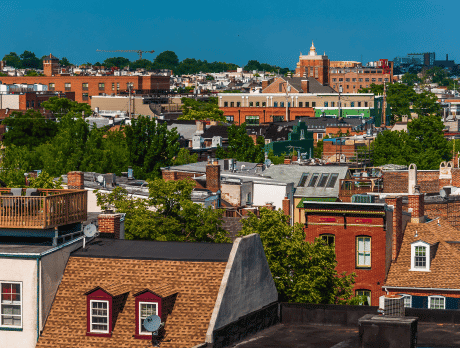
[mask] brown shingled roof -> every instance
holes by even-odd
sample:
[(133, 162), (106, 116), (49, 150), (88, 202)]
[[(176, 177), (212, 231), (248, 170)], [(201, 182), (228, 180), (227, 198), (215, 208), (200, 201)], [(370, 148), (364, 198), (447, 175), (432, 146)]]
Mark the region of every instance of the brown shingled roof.
[[(426, 223), (419, 224), (409, 223), (405, 229), (403, 241), (400, 252), (396, 261), (391, 265), (385, 285), (389, 287), (428, 288), (460, 289), (460, 257), (458, 253), (459, 244), (450, 242), (460, 242), (460, 231), (451, 226), (447, 221), (440, 219), (439, 226), (436, 220)], [(437, 248), (434, 256), (430, 263), (430, 272), (419, 271), (410, 271), (411, 265), (411, 242), (423, 241)], [(415, 237), (417, 231), (417, 237)]]
[[(145, 347), (151, 343), (147, 340), (133, 338), (135, 331), (135, 294), (143, 289), (148, 289), (165, 296), (174, 292), (178, 292), (172, 312), (168, 317), (165, 324), (166, 336), (160, 347), (167, 348), (192, 347), (205, 341), (205, 337), (227, 262), (201, 262), (123, 259), (80, 257), (71, 256), (66, 268), (43, 332), (36, 347), (41, 348), (47, 347), (74, 348), (96, 347), (100, 348)], [(111, 337), (86, 336), (87, 314), (85, 293), (96, 287), (115, 283), (121, 284), (117, 289), (126, 287), (129, 291), (124, 308), (118, 315)], [(110, 290), (115, 291), (114, 285)]]

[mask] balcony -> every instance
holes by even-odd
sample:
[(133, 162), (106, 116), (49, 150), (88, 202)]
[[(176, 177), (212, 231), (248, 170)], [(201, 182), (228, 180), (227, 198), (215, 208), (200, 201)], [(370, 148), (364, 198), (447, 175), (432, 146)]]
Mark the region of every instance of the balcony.
[(351, 197), (356, 194), (362, 194), (383, 192), (383, 181), (381, 177), (371, 177), (367, 178), (343, 179), (340, 182), (339, 199), (343, 202), (351, 202)]
[[(28, 192), (24, 189), (18, 189), (2, 188), (0, 191), (0, 228), (35, 229), (48, 229), (56, 227), (85, 221), (87, 217), (87, 192), (84, 190), (39, 189), (35, 192)], [(27, 197), (21, 194), (29, 194)]]

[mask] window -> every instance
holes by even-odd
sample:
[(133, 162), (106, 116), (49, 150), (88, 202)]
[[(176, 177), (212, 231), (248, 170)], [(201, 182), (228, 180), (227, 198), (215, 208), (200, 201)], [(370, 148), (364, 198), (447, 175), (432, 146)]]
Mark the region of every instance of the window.
[(82, 99), (83, 101), (87, 101), (88, 99), (88, 93), (83, 93), (82, 95)]
[(354, 78), (353, 77), (352, 82), (356, 82), (356, 78)]
[(252, 107), (253, 107), (253, 102), (249, 102), (249, 106)]
[(100, 301), (90, 300), (90, 332), (103, 333), (109, 333), (109, 301)]
[(317, 139), (318, 141), (323, 139), (323, 134), (321, 133), (317, 133)]
[(260, 102), (256, 102), (256, 107), (259, 107), (260, 106)]
[(403, 294), (398, 294), (403, 297), (404, 303), (404, 307), (409, 308), (413, 307), (412, 306), (412, 297), (411, 295)]
[(345, 80), (346, 82), (350, 82), (350, 78), (346, 78)]
[(55, 89), (55, 83), (49, 83), (49, 89), (50, 91), (54, 91)]
[(228, 102), (224, 102), (224, 107), (228, 107)]
[(300, 139), (300, 140), (304, 140), (305, 138), (304, 130), (302, 129), (301, 128)]
[(246, 202), (246, 204), (251, 204), (251, 193), (247, 193)]
[(335, 107), (335, 102), (332, 101), (330, 104), (331, 104), (331, 107)]
[(246, 116), (245, 120), (246, 124), (251, 125), (259, 125), (259, 116)]
[(284, 107), (284, 102), (280, 102), (280, 107)]
[(143, 323), (146, 318), (152, 315), (158, 315), (158, 305), (157, 303), (147, 302), (139, 302), (139, 334), (146, 334), (148, 335), (152, 333), (148, 331), (144, 328), (144, 327)]
[(66, 91), (70, 91), (71, 89), (71, 83), (65, 83), (65, 89)]
[(372, 78), (372, 82), (376, 82), (376, 79), (374, 78)]
[(426, 247), (422, 246), (416, 246), (415, 249), (415, 264), (414, 262), (415, 268), (426, 268)]
[(382, 82), (382, 78), (378, 78), (378, 81), (381, 82)]
[(446, 304), (445, 297), (441, 296), (429, 296), (428, 299), (428, 308), (431, 309), (446, 309), (445, 306)]
[(309, 175), (310, 174), (302, 174), (302, 176), (298, 185), (298, 186), (303, 187), (304, 187), (307, 179)]
[(343, 82), (343, 78), (339, 78), (339, 82)]
[(356, 103), (352, 102), (350, 104), (351, 107), (354, 107), (354, 104)]
[[(305, 107), (309, 107), (309, 102), (305, 102)], [(314, 106), (313, 103), (312, 105)]]
[(274, 107), (278, 107), (278, 102), (274, 102)]
[(115, 83), (112, 83), (112, 91), (116, 90), (115, 89)]
[(365, 82), (369, 82), (369, 78), (365, 78)]
[[(316, 102), (312, 102), (312, 107), (316, 107)], [(308, 106), (307, 105), (307, 107), (308, 107)]]
[(367, 304), (366, 302), (362, 303), (362, 305), (366, 305), (370, 306), (371, 304), (371, 291), (369, 290), (356, 290), (356, 296), (363, 296), (367, 297)]
[(241, 107), (241, 102), (237, 102), (237, 107)]
[(346, 88), (349, 89), (349, 85), (346, 85)]
[(430, 271), (430, 245), (423, 241), (416, 241), (411, 244), (411, 271)]
[(320, 174), (317, 173), (313, 174), (308, 185), (308, 187), (313, 187), (315, 186), (317, 181), (319, 177), (319, 175)]
[(357, 102), (359, 108), (360, 106), (361, 108), (361, 102)]
[(225, 116), (227, 122), (229, 123), (233, 123), (234, 121), (234, 116)]
[(117, 91), (120, 90), (120, 85), (121, 84), (117, 83)]
[(356, 267), (365, 267), (367, 268), (371, 267), (371, 237), (363, 236), (359, 236), (361, 237), (356, 237), (356, 254), (357, 252), (356, 261)]
[(0, 323), (0, 327), (8, 327), (17, 328), (22, 327), (22, 304), (21, 287), (21, 283), (13, 282), (1, 282), (1, 291), (0, 314), (1, 318)]
[(360, 85), (359, 88), (362, 89), (362, 85)]
[(88, 83), (82, 83), (82, 90), (88, 90)]
[(368, 107), (368, 102), (364, 102), (364, 106), (367, 107)]
[(326, 100), (324, 103), (324, 107), (328, 107), (328, 103)]
[(272, 115), (272, 121), (275, 122), (283, 122), (284, 120), (284, 116), (278, 116)]
[(359, 78), (359, 82), (363, 82), (363, 78)]
[(30, 105), (28, 100), (27, 102), (26, 100), (26, 108), (29, 108), (29, 104)]
[(318, 184), (317, 187), (324, 187), (326, 185), (329, 175), (330, 174), (322, 174)]
[(337, 82), (335, 81), (338, 79), (334, 78), (332, 80), (333, 82)]
[(231, 102), (230, 105), (230, 107), (234, 107), (234, 102)]
[(330, 234), (322, 234), (324, 235), (320, 235), (320, 237), (327, 245), (331, 246), (335, 244), (335, 236)]
[(388, 82), (390, 80), (387, 78), (385, 78), (385, 82)]
[(298, 105), (298, 107), (303, 107), (303, 102), (299, 102)]
[(105, 88), (105, 83), (100, 83), (98, 84), (99, 90), (104, 90)]
[(266, 102), (262, 102), (262, 107), (266, 107)]

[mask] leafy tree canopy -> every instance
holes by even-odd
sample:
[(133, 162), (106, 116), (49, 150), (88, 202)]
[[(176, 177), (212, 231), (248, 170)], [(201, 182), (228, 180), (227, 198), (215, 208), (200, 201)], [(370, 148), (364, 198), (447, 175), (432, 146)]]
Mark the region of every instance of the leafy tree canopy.
[(279, 300), (285, 302), (335, 304), (352, 304), (353, 288), (355, 273), (346, 276), (345, 272), (339, 275), (335, 268), (337, 264), (335, 257), (334, 247), (328, 245), (318, 239), (313, 243), (306, 242), (303, 227), (300, 223), (290, 226), (288, 217), (280, 210), (274, 212), (263, 207), (260, 212), (260, 219), (250, 212), (248, 219), (242, 219), (243, 227), (239, 235), (243, 236), (255, 233), (259, 234), (264, 247), (265, 253), (279, 296)]
[(29, 181), (29, 186), (33, 188), (52, 189), (62, 189), (62, 177), (61, 177), (56, 181), (54, 181), (54, 178), (46, 172), (42, 171), (38, 176), (37, 178), (30, 178)]
[(176, 157), (173, 160), (173, 165), (182, 165), (190, 163), (197, 163), (198, 161), (198, 153), (192, 154), (191, 155), (189, 149), (185, 148), (181, 148), (178, 153)]
[(126, 58), (122, 57), (114, 57), (112, 58), (108, 58), (104, 60), (103, 64), (104, 66), (109, 68), (111, 67), (115, 67), (122, 68), (131, 64), (130, 60)]
[(52, 97), (45, 101), (41, 105), (44, 109), (52, 112), (54, 116), (58, 117), (62, 117), (64, 115), (69, 113), (73, 113), (81, 115), (83, 113), (86, 115), (91, 115), (92, 113), (91, 107), (85, 103), (79, 103), (66, 98)]
[(174, 70), (177, 66), (179, 64), (179, 60), (178, 57), (175, 52), (167, 50), (157, 55), (153, 62), (153, 65), (155, 69), (167, 69)]
[(70, 66), (74, 64), (71, 64), (69, 60), (65, 57), (63, 57), (59, 62), (61, 66)]
[(402, 78), (402, 82), (408, 85), (408, 86), (412, 86), (417, 83), (420, 83), (422, 80), (417, 76), (419, 75), (415, 74), (407, 72), (407, 73), (404, 74)]
[(218, 101), (216, 97), (210, 97), (208, 101), (195, 100), (195, 99), (183, 97), (181, 100), (182, 104), (183, 115), (178, 119), (189, 120), (211, 120), (225, 122), (226, 120), (223, 114), (223, 111), (219, 109), (218, 105)]
[(2, 60), (4, 61), (7, 66), (10, 66), (17, 69), (21, 69), (22, 67), (22, 62), (20, 57), (14, 52), (10, 52), (10, 53), (4, 56)]
[(108, 194), (97, 192), (98, 202), (102, 209), (113, 208), (118, 212), (126, 213), (125, 229), (126, 239), (137, 239), (167, 241), (206, 242), (231, 242), (227, 236), (227, 232), (221, 228), (223, 211), (210, 207), (206, 208), (191, 201), (191, 193), (195, 184), (192, 180), (166, 181), (162, 179), (149, 180), (149, 199), (137, 199), (130, 196), (124, 188), (118, 187)]

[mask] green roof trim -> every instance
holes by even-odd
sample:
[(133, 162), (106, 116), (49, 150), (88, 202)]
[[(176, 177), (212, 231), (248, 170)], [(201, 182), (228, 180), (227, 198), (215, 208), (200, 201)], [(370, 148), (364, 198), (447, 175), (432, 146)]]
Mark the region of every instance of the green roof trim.
[(304, 208), (304, 207), (303, 203), (307, 201), (324, 202), (336, 202), (337, 200), (337, 198), (333, 197), (305, 197), (307, 198), (302, 198), (296, 207), (297, 208)]

